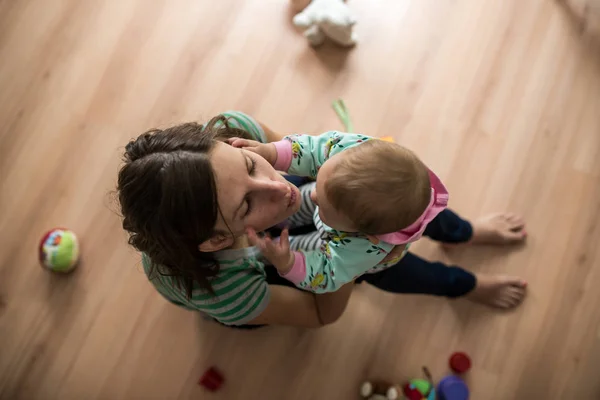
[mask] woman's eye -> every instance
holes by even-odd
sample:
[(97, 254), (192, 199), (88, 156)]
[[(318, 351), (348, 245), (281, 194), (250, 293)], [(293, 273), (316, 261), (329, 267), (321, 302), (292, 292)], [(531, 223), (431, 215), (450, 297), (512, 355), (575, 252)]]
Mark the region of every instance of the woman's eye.
[[(247, 166), (248, 170), (248, 174), (251, 176), (254, 175), (256, 168), (256, 161), (251, 157), (247, 155), (247, 160), (248, 158), (249, 162)], [(244, 217), (248, 216), (252, 210), (252, 203), (248, 195), (246, 198), (247, 208)]]
[(246, 199), (247, 207), (246, 211), (244, 215), (244, 217), (248, 216), (251, 211), (252, 207), (251, 208), (251, 203), (250, 199)]
[(249, 175), (253, 175), (256, 169), (256, 162), (252, 157), (248, 156), (246, 157), (249, 159), (248, 170)]

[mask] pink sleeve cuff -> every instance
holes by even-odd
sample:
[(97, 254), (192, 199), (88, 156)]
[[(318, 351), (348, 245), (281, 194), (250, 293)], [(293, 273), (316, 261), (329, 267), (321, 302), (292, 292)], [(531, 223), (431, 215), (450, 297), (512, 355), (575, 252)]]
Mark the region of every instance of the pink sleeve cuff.
[(281, 276), (295, 284), (299, 284), (304, 280), (306, 273), (306, 267), (304, 254), (298, 251), (294, 251), (295, 258), (294, 263), (290, 271), (286, 274)]
[(286, 139), (276, 142), (272, 142), (275, 146), (277, 154), (277, 159), (274, 165), (274, 168), (279, 171), (287, 172), (291, 164), (292, 160), (292, 143)]

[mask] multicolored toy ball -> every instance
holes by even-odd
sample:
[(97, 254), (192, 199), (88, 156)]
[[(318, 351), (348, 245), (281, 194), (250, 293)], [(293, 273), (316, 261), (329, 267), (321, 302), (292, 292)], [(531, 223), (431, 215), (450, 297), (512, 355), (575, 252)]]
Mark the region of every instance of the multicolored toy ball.
[(404, 385), (403, 390), (405, 397), (409, 400), (436, 400), (436, 392), (434, 387), (430, 381), (423, 379), (412, 379), (410, 382)]
[(79, 245), (75, 233), (67, 229), (61, 228), (55, 228), (46, 233), (40, 241), (39, 250), (39, 259), (42, 266), (54, 272), (66, 273), (72, 271), (77, 265), (79, 258)]

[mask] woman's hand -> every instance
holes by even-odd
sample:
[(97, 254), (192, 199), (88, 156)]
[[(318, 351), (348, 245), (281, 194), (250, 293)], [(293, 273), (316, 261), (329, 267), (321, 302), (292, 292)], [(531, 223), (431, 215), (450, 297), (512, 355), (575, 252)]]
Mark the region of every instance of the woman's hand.
[(226, 141), (234, 147), (239, 148), (256, 153), (266, 159), (271, 165), (275, 165), (277, 158), (277, 151), (275, 145), (271, 143), (264, 144), (257, 141), (247, 139), (239, 138), (230, 138)]
[(283, 230), (278, 240), (274, 240), (267, 236), (262, 238), (258, 236), (255, 230), (251, 228), (247, 229), (248, 238), (251, 244), (259, 248), (261, 252), (278, 271), (281, 275), (285, 275), (291, 270), (295, 260), (294, 253), (290, 250), (289, 239), (289, 232), (287, 228)]

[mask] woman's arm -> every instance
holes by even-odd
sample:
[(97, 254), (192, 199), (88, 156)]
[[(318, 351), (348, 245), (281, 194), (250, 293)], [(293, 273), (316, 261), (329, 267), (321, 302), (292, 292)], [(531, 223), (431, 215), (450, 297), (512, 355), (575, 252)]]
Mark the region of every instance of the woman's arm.
[(351, 283), (346, 285), (336, 292), (320, 295), (316, 295), (290, 287), (278, 285), (268, 285), (271, 292), (270, 302), (262, 313), (248, 324), (259, 325), (263, 324), (293, 326), (311, 328), (317, 328), (335, 322), (344, 312), (353, 288), (353, 284)]
[(344, 312), (349, 301), (349, 299), (354, 288), (354, 281), (352, 281), (343, 286), (335, 292), (318, 295), (315, 295), (315, 300), (317, 304), (317, 307), (321, 321), (323, 321), (323, 325), (330, 324), (337, 321)]

